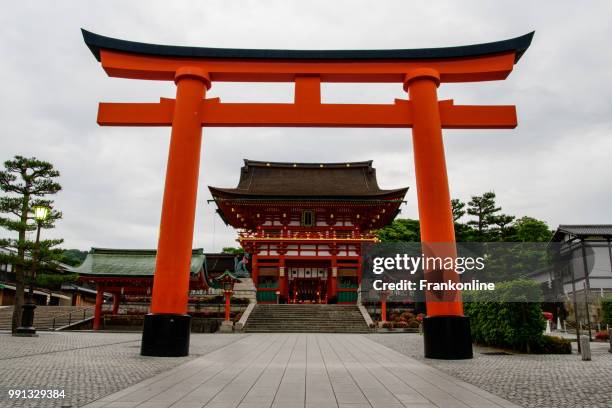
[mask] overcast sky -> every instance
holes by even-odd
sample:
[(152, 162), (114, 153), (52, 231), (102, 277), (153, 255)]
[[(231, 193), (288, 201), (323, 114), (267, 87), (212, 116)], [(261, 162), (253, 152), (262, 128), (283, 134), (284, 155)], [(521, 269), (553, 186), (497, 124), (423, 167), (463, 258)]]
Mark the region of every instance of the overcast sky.
[[(80, 27), (103, 35), (142, 42), (213, 47), (311, 49), (372, 49), (437, 47), (497, 41), (536, 31), (532, 45), (506, 81), (442, 85), (439, 98), (453, 98), (457, 104), (516, 104), (519, 124), (515, 130), (466, 130), (444, 131), (452, 197), (469, 200), (469, 196), (493, 189), (505, 213), (544, 219), (552, 228), (561, 223), (612, 223), (612, 111), (611, 3), (607, 1), (578, 2), (574, 1), (313, 1), (267, 0), (253, 1), (16, 1), (3, 4), (0, 20), (0, 161), (18, 154), (50, 161), (61, 171), (62, 192), (56, 197), (56, 207), (65, 213), (55, 230), (44, 235), (65, 238), (64, 247), (86, 249), (91, 247), (156, 248), (170, 128), (101, 128), (95, 123), (98, 101), (154, 102), (160, 97), (175, 97), (173, 83), (108, 78), (82, 41)], [(410, 187), (401, 215), (417, 218), (415, 183), (410, 129), (360, 129), (204, 128), (197, 216), (194, 245), (213, 252), (235, 244), (236, 233), (215, 215), (207, 186), (235, 187), (243, 158), (268, 161), (339, 162), (373, 159), (381, 188)], [(391, 103), (394, 98), (407, 98), (400, 84), (339, 84), (323, 86), (323, 102)], [(207, 96), (229, 101), (292, 101), (292, 84), (214, 84)]]

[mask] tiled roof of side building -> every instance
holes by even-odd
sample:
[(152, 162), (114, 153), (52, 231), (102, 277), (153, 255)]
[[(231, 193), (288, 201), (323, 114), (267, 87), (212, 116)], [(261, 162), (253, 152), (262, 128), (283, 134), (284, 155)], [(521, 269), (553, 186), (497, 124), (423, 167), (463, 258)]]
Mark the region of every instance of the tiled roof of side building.
[(612, 224), (582, 224), (578, 225), (559, 225), (551, 241), (560, 241), (564, 235), (572, 235), (577, 237), (598, 236), (608, 237), (612, 237)]
[[(153, 276), (155, 271), (156, 250), (122, 249), (96, 248), (92, 248), (82, 265), (81, 265), (73, 271), (81, 275), (98, 276), (113, 276), (144, 277)], [(198, 274), (202, 269), (205, 257), (203, 249), (194, 249), (192, 253), (190, 272), (193, 275)]]
[(275, 198), (382, 198), (393, 196), (403, 198), (408, 188), (385, 190), (379, 188), (376, 176), (376, 171), (372, 166), (372, 161), (336, 163), (303, 163), (254, 161), (245, 159), (241, 172), (239, 183), (236, 188), (225, 188), (209, 187), (213, 197), (234, 198)]

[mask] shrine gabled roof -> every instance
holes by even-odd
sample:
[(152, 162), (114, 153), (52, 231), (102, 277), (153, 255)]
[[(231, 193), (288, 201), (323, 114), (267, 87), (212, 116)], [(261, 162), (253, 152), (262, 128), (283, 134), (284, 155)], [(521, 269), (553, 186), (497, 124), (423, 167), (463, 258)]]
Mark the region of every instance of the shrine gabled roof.
[(268, 162), (249, 160), (245, 159), (237, 188), (225, 188), (209, 187), (214, 199), (281, 199), (285, 200), (316, 199), (366, 199), (403, 198), (408, 188), (385, 190), (379, 188), (376, 177), (376, 172), (372, 165), (372, 161), (341, 163), (302, 163)]
[(99, 62), (102, 49), (146, 55), (166, 57), (209, 58), (236, 59), (298, 60), (423, 60), (475, 57), (511, 52), (515, 52), (515, 64), (531, 44), (534, 32), (510, 39), (501, 41), (461, 46), (430, 48), (402, 49), (370, 50), (297, 50), (275, 49), (247, 49), (198, 47), (163, 45), (129, 41), (99, 35), (82, 29), (84, 41)]
[[(75, 269), (74, 272), (84, 276), (106, 276), (129, 277), (153, 277), (155, 270), (156, 250), (122, 249), (92, 248), (82, 265)], [(190, 273), (196, 275), (202, 270), (205, 257), (202, 249), (193, 249), (192, 254)]]
[(599, 237), (603, 237), (608, 238), (612, 237), (612, 224), (583, 224), (581, 225), (559, 225), (558, 229), (556, 230), (552, 239), (550, 240), (553, 242), (558, 242), (563, 241), (564, 237), (567, 235), (578, 238)]

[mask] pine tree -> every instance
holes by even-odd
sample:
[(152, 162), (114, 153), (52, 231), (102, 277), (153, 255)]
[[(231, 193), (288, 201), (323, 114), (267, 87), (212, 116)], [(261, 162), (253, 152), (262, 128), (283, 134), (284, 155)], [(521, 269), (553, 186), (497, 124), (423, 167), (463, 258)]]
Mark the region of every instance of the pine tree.
[[(4, 163), (4, 169), (0, 171), (0, 190), (6, 194), (0, 197), (0, 215), (0, 226), (16, 234), (17, 238), (6, 238), (0, 239), (0, 246), (10, 249), (10, 253), (2, 255), (2, 262), (13, 265), (16, 276), (16, 287), (12, 325), (13, 333), (21, 323), (21, 309), (24, 302), (25, 272), (31, 265), (31, 261), (34, 249), (34, 242), (27, 240), (27, 233), (37, 229), (37, 223), (33, 215), (33, 206), (44, 206), (52, 208), (53, 201), (43, 197), (55, 194), (62, 189), (60, 184), (55, 181), (60, 175), (59, 171), (55, 170), (52, 164), (35, 158), (26, 158), (18, 155)], [(41, 240), (37, 257), (39, 263), (50, 263), (58, 254), (53, 248), (64, 240)], [(53, 228), (55, 221), (62, 216), (61, 212), (52, 209), (46, 220), (41, 223), (41, 228), (46, 229)]]
[(481, 196), (472, 196), (468, 204), (467, 214), (477, 217), (475, 220), (470, 220), (467, 224), (475, 227), (477, 232), (478, 238), (480, 240), (486, 239), (492, 217), (501, 210), (501, 207), (496, 207), (495, 200), (496, 196), (494, 192), (486, 192)]
[(466, 204), (459, 199), (452, 199), (451, 202), (453, 218), (453, 221), (456, 222), (464, 216), (466, 212), (465, 208)]

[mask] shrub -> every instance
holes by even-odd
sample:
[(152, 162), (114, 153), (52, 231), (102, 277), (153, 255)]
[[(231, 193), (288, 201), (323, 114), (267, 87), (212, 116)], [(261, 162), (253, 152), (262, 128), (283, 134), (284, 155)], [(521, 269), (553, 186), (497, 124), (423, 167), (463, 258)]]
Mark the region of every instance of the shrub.
[(612, 299), (602, 299), (601, 301), (601, 305), (604, 323), (609, 325), (612, 326)]
[(407, 311), (401, 314), (401, 318), (408, 322), (414, 318), (414, 314), (413, 314), (410, 312)]
[(473, 340), (479, 344), (508, 348), (520, 351), (529, 352), (546, 340), (542, 340), (545, 323), (540, 303), (526, 302), (537, 298), (542, 293), (536, 281), (525, 279), (520, 280), (497, 283), (495, 292), (481, 291), (464, 292), (464, 299), (469, 302), (464, 305), (465, 313), (470, 319)]
[(606, 341), (609, 339), (609, 335), (607, 331), (601, 330), (603, 331), (598, 331), (595, 335), (595, 337), (597, 340)]
[(411, 328), (419, 328), (420, 324), (418, 320), (414, 319), (408, 322), (408, 327)]
[(382, 327), (387, 329), (390, 330), (393, 328), (393, 323), (389, 321), (387, 321), (382, 324)]
[(571, 342), (567, 339), (555, 336), (550, 336), (544, 335), (538, 343), (533, 344), (532, 352), (540, 354), (571, 354)]
[(395, 322), (393, 325), (394, 328), (397, 328), (404, 329), (408, 327), (408, 323), (406, 322), (401, 321), (399, 322)]

